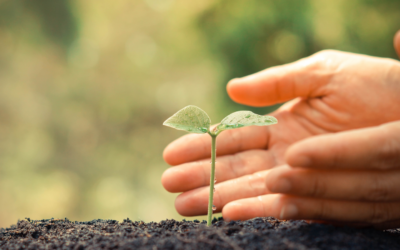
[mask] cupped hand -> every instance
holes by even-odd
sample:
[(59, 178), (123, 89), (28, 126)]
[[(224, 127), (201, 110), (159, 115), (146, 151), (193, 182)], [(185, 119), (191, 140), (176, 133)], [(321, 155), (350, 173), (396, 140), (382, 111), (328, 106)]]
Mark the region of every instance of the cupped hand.
[[(240, 103), (255, 106), (262, 106), (289, 101), (273, 114), (278, 120), (279, 124), (268, 127), (247, 127), (223, 132), (217, 139), (216, 191), (213, 202), (226, 220), (247, 219), (259, 216), (274, 216), (280, 218), (291, 218), (356, 222), (364, 222), (364, 219), (350, 216), (346, 218), (330, 217), (315, 211), (314, 216), (302, 213), (304, 208), (297, 204), (307, 204), (301, 199), (315, 199), (315, 195), (306, 190), (294, 188), (283, 191), (275, 188), (288, 176), (294, 176), (295, 171), (310, 171), (300, 168), (282, 167), (270, 169), (284, 164), (292, 158), (299, 162), (308, 163), (311, 158), (305, 154), (289, 155), (307, 138), (316, 139), (333, 133), (378, 125), (400, 119), (400, 65), (398, 61), (335, 51), (324, 51), (291, 64), (271, 68), (247, 77), (232, 80), (228, 85), (227, 90), (232, 99)], [(186, 216), (206, 214), (207, 209), (210, 166), (209, 162), (211, 141), (208, 135), (187, 135), (170, 144), (164, 151), (164, 159), (170, 164), (175, 166), (165, 171), (162, 178), (163, 185), (169, 192), (183, 192), (177, 197), (175, 205), (178, 212)], [(357, 147), (349, 147), (347, 153), (351, 156), (353, 151), (357, 151)], [(327, 197), (331, 199), (344, 202), (341, 197)], [(299, 203), (290, 203), (291, 199), (300, 199)], [(297, 187), (295, 181), (288, 186)], [(376, 223), (380, 220), (372, 220), (367, 223)], [(290, 193), (294, 190), (305, 193)]]

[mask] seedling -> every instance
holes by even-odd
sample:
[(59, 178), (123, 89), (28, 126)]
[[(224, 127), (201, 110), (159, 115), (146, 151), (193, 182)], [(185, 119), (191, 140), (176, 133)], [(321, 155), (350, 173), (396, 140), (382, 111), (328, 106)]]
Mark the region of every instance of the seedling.
[(216, 208), (213, 204), (214, 185), (216, 181), (214, 177), (215, 173), (216, 145), (216, 137), (222, 132), (226, 130), (249, 126), (264, 126), (278, 123), (277, 119), (271, 116), (263, 116), (255, 114), (250, 111), (240, 111), (232, 113), (223, 119), (220, 124), (211, 128), (211, 120), (205, 111), (195, 106), (189, 105), (176, 113), (165, 121), (163, 125), (174, 128), (176, 129), (200, 134), (207, 133), (211, 136), (212, 141), (211, 154), (211, 164), (210, 185), (208, 209), (207, 225), (210, 226), (213, 212)]

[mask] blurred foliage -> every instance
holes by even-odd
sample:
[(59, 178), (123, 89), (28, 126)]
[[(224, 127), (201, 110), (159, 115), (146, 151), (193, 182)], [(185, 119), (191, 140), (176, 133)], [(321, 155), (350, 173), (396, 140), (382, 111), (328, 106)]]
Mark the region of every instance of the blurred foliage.
[(69, 1), (64, 1), (45, 0), (37, 1), (18, 0), (10, 1), (4, 1), (4, 0), (0, 2), (0, 27), (10, 29), (11, 31), (24, 33), (25, 32), (19, 29), (25, 29), (29, 27), (31, 22), (34, 25), (40, 26), (41, 33), (34, 29), (32, 36), (38, 36), (42, 33), (47, 37), (56, 43), (58, 43), (63, 48), (67, 48), (73, 41), (76, 37), (77, 33), (77, 22), (73, 15)]
[[(200, 1), (170, 0), (100, 1), (92, 0), (58, 1), (0, 0), (0, 226), (7, 226), (25, 217), (40, 218), (67, 217), (73, 220), (90, 220), (96, 218), (159, 220), (167, 218), (181, 218), (175, 211), (173, 205), (175, 194), (168, 194), (160, 185), (160, 176), (167, 166), (162, 159), (162, 150), (169, 142), (183, 134), (161, 126), (164, 120), (182, 107), (191, 104), (199, 106), (209, 114), (213, 121), (218, 121), (231, 111), (248, 108), (230, 102), (225, 93), (226, 82), (233, 77), (240, 77), (276, 65), (290, 62), (320, 50), (329, 48), (395, 58), (392, 42), (392, 38), (400, 23), (400, 4), (399, 0), (309, 1), (237, 0)], [(258, 113), (267, 112), (272, 108), (252, 109)]]

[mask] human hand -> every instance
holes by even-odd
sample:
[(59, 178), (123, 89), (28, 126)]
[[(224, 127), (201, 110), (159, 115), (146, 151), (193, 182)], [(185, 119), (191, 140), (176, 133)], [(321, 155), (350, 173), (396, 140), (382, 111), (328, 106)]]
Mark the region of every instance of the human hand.
[[(291, 64), (272, 68), (248, 77), (233, 80), (228, 85), (228, 92), (234, 101), (255, 106), (261, 106), (274, 104), (300, 97), (286, 104), (273, 114), (279, 121), (279, 125), (268, 127), (249, 127), (224, 132), (218, 137), (217, 148), (218, 157), (216, 171), (217, 181), (214, 203), (226, 219), (243, 219), (269, 215), (264, 213), (254, 213), (256, 204), (264, 204), (263, 199), (268, 197), (280, 200), (279, 195), (272, 195), (266, 184), (268, 169), (285, 163), (286, 149), (296, 142), (312, 136), (377, 125), (400, 119), (400, 115), (397, 109), (400, 103), (399, 97), (400, 91), (400, 66), (398, 61), (371, 57), (333, 51), (325, 51)], [(164, 174), (162, 180), (164, 187), (171, 192), (183, 192), (176, 200), (176, 210), (185, 216), (205, 214), (207, 210), (209, 171), (209, 160), (202, 160), (210, 156), (210, 141), (207, 135), (187, 135), (169, 145), (164, 152), (164, 159), (172, 165), (180, 165), (169, 169)]]
[[(400, 226), (400, 120), (376, 127), (362, 129), (312, 137), (296, 143), (287, 150), (285, 159), (290, 166), (281, 166), (270, 170), (266, 178), (267, 187), (269, 191), (277, 194), (262, 196), (260, 202), (255, 203), (250, 210), (245, 213), (250, 218), (252, 213), (273, 216), (283, 219), (302, 219), (331, 221), (345, 224), (367, 226), (373, 226), (377, 228), (395, 228)], [(236, 213), (240, 213), (241, 208), (239, 204)], [(240, 203), (247, 203), (243, 199)]]

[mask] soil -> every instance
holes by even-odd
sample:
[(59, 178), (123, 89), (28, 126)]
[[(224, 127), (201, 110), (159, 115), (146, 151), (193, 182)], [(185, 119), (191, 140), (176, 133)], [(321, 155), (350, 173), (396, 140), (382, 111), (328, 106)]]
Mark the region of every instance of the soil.
[(0, 229), (0, 249), (147, 249), (151, 250), (160, 249), (232, 249), (236, 250), (243, 249), (359, 249), (400, 249), (400, 229), (381, 231), (373, 229), (358, 229), (319, 224), (309, 224), (304, 221), (282, 221), (269, 217), (267, 218), (257, 218), (242, 222), (238, 221), (224, 222), (222, 218), (214, 219), (212, 227), (207, 227), (205, 221), (183, 221), (167, 220), (157, 223), (153, 222), (147, 223), (127, 219), (120, 223), (114, 220), (95, 220), (87, 222), (73, 222), (66, 219), (34, 220), (29, 219), (20, 221), (15, 225), (5, 229)]

